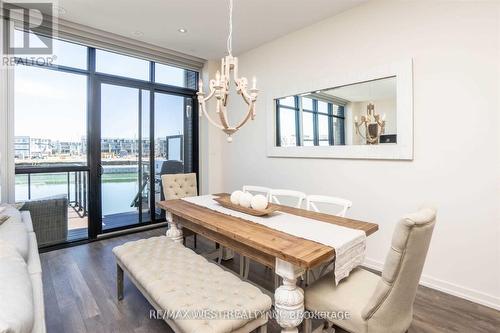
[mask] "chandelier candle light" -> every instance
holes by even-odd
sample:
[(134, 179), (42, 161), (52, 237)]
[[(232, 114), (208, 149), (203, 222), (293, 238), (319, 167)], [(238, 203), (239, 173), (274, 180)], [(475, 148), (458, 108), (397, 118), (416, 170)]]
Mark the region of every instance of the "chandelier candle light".
[[(197, 91), (199, 107), (199, 117), (205, 115), (210, 123), (219, 128), (228, 135), (227, 141), (232, 143), (232, 135), (250, 119), (254, 120), (256, 113), (255, 105), (259, 91), (256, 87), (256, 78), (253, 77), (252, 88), (248, 90), (248, 80), (244, 77), (238, 77), (238, 58), (232, 56), (232, 22), (233, 0), (229, 0), (229, 34), (227, 42), (227, 47), (228, 55), (221, 59), (221, 70), (217, 72), (215, 78), (209, 81), (209, 94), (205, 97), (202, 80), (199, 80), (199, 91)], [(236, 88), (237, 94), (241, 95), (244, 101), (248, 106), (247, 112), (243, 119), (235, 126), (231, 126), (228, 121), (227, 112), (227, 105), (231, 80), (231, 72)], [(214, 121), (208, 113), (206, 107), (206, 102), (215, 96), (216, 100), (216, 112), (219, 117), (219, 122)]]

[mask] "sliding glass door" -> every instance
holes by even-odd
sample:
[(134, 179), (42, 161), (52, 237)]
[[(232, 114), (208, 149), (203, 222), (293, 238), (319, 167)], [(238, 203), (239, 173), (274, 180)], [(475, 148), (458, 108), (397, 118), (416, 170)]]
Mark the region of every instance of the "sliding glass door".
[[(154, 95), (154, 153), (153, 158), (155, 178), (155, 201), (164, 200), (161, 179), (161, 175), (168, 173), (187, 173), (194, 172), (193, 164), (192, 133), (193, 116), (192, 112), (193, 104), (193, 98), (185, 96), (156, 91)], [(159, 209), (155, 209), (155, 218), (164, 218), (164, 212)]]
[(100, 116), (101, 120), (100, 143), (100, 172), (101, 208), (102, 230), (114, 229), (150, 221), (148, 200), (149, 160), (149, 91), (130, 87), (108, 84), (102, 84), (100, 93), (101, 99)]

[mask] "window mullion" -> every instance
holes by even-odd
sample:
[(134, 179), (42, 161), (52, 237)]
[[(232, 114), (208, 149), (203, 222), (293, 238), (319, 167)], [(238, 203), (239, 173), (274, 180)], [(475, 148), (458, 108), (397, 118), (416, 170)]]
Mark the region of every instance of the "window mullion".
[(334, 135), (333, 130), (334, 132), (333, 119), (333, 105), (332, 103), (328, 103), (328, 131), (329, 145), (334, 145)]
[(280, 106), (279, 99), (276, 99), (275, 104), (276, 102), (276, 121), (275, 125), (276, 133), (276, 146), (281, 146), (281, 128), (280, 123), (281, 125), (280, 115), (281, 109), (280, 111)]
[(154, 83), (155, 81), (155, 63), (154, 61), (150, 61), (150, 75), (149, 79), (151, 83)]
[(302, 104), (299, 96), (294, 96), (295, 101), (295, 105), (296, 111), (295, 109), (296, 117), (296, 145), (301, 147), (302, 143), (303, 132), (302, 119)]
[(314, 146), (319, 146), (319, 124), (318, 105), (318, 100), (314, 99), (313, 102), (313, 142)]
[(339, 117), (338, 121), (340, 122), (340, 127), (339, 125), (340, 130), (339, 137), (341, 138), (341, 142), (337, 143), (340, 145), (345, 145), (345, 116), (344, 112), (345, 112), (344, 106), (339, 106), (339, 115), (340, 113), (342, 117)]

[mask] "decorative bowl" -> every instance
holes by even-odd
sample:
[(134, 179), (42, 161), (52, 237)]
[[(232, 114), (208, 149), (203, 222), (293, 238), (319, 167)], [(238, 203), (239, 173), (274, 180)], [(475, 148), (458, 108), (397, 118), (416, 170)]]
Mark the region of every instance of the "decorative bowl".
[(255, 216), (264, 216), (269, 215), (275, 211), (279, 210), (279, 206), (271, 203), (269, 203), (267, 208), (263, 210), (256, 210), (251, 208), (247, 208), (242, 206), (233, 204), (230, 200), (230, 196), (221, 196), (213, 199), (224, 207), (233, 210), (241, 212), (247, 214)]

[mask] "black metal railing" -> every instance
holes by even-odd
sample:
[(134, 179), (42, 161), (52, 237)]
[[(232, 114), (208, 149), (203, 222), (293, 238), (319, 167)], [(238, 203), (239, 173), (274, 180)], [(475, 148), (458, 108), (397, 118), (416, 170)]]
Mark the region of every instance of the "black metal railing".
[(88, 188), (88, 173), (85, 171), (78, 171), (74, 173), (74, 200), (71, 200), (70, 193), (70, 172), (67, 173), (68, 185), (68, 196), (69, 204), (75, 211), (80, 217), (85, 217), (88, 213), (88, 202), (87, 198)]
[[(84, 169), (76, 170), (66, 170), (59, 168), (41, 167), (37, 168), (31, 167), (27, 167), (23, 168), (16, 168), (16, 175), (27, 175), (27, 200), (38, 199), (42, 199), (46, 197), (63, 194), (67, 196), (69, 206), (77, 213), (80, 218), (86, 217), (88, 214), (88, 195), (89, 189), (88, 170)], [(34, 199), (32, 188), (34, 186), (33, 181), (33, 177), (43, 175), (59, 175), (60, 177), (55, 183), (59, 184), (63, 177), (66, 181), (66, 193), (61, 193), (61, 191), (57, 190), (52, 193), (48, 191), (41, 197), (39, 196)], [(52, 182), (47, 182), (41, 186), (50, 186), (55, 184)], [(40, 186), (40, 184), (35, 184), (36, 186)], [(18, 185), (16, 180), (16, 186)]]

